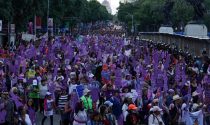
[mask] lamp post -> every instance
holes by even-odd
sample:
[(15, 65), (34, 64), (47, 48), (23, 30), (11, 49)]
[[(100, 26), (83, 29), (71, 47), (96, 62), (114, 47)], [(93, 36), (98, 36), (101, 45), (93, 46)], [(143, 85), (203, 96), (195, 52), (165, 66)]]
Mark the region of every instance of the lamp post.
[(131, 32), (134, 33), (134, 17), (135, 16), (131, 15), (132, 19), (132, 27)]
[(49, 35), (48, 32), (48, 25), (49, 13), (49, 2), (51, 1), (48, 0), (48, 4), (47, 15), (47, 35)]
[(134, 15), (127, 12), (127, 15), (131, 17), (132, 19), (132, 24), (131, 33), (134, 33)]

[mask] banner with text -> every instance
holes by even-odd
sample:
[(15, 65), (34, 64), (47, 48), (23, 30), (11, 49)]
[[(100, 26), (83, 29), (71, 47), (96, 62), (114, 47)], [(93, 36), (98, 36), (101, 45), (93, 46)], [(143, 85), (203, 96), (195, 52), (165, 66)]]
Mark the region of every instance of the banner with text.
[(0, 31), (2, 31), (2, 20), (0, 20)]

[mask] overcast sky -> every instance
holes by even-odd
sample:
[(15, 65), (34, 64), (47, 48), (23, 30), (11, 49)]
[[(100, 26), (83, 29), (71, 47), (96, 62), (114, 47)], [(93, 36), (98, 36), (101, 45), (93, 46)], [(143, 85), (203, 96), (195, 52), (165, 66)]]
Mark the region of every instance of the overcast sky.
[[(121, 0), (108, 0), (110, 3), (112, 10), (112, 14), (116, 14), (118, 6), (119, 6), (119, 1)], [(101, 3), (105, 0), (97, 0)]]

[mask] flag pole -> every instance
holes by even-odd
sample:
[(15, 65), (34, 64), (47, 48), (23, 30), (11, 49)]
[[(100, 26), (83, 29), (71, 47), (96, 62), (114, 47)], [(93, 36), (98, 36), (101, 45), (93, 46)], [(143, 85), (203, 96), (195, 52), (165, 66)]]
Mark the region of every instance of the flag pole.
[(36, 38), (36, 16), (35, 14), (34, 21), (34, 42)]
[(48, 32), (48, 25), (49, 13), (49, 0), (48, 0), (48, 4), (47, 17), (47, 35), (49, 35)]

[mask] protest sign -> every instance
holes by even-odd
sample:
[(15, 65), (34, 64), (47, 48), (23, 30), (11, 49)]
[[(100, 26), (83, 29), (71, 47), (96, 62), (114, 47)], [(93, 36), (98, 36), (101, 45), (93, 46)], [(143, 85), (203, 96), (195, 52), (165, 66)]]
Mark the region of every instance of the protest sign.
[(15, 24), (10, 24), (10, 33), (15, 33)]
[(35, 39), (35, 35), (29, 34), (22, 34), (22, 39), (26, 41), (30, 41)]
[(76, 91), (79, 98), (83, 96), (84, 85), (83, 87), (83, 85), (80, 85), (76, 86)]
[(41, 29), (41, 17), (37, 16), (35, 17), (36, 21), (36, 29)]

